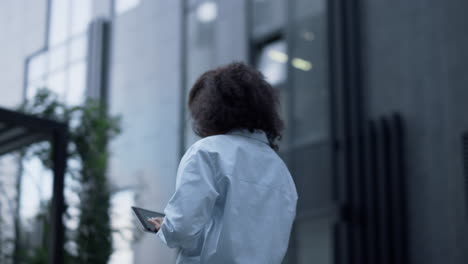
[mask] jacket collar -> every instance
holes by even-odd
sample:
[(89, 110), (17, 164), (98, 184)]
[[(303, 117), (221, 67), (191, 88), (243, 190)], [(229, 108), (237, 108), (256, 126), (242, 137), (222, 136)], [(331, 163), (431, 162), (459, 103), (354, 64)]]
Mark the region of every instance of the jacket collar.
[(236, 135), (245, 137), (260, 141), (268, 145), (269, 145), (269, 142), (267, 137), (264, 131), (260, 130), (256, 130), (253, 132), (251, 132), (246, 129), (236, 129), (226, 133), (232, 135)]

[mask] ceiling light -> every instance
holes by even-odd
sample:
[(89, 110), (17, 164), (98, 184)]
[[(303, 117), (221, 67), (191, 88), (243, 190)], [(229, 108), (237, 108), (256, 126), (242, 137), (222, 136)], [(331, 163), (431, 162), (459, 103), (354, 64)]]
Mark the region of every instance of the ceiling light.
[(294, 67), (300, 70), (307, 71), (311, 70), (313, 66), (312, 63), (306, 60), (299, 58), (294, 58), (291, 63), (293, 67)]
[(217, 18), (217, 5), (215, 2), (209, 1), (210, 2), (205, 2), (201, 4), (200, 5), (197, 9), (197, 17), (200, 22), (205, 23), (209, 23), (213, 21)]
[(268, 56), (273, 60), (282, 63), (286, 63), (288, 60), (288, 55), (282, 52), (275, 50), (272, 50), (268, 51)]

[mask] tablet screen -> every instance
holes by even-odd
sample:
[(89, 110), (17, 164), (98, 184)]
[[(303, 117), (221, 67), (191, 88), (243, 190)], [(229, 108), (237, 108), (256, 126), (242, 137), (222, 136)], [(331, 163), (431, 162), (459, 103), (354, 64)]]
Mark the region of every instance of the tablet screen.
[(150, 232), (156, 232), (156, 230), (153, 224), (149, 223), (147, 220), (154, 217), (162, 217), (166, 216), (164, 214), (136, 207), (132, 207), (133, 210), (140, 222), (143, 226), (144, 230)]

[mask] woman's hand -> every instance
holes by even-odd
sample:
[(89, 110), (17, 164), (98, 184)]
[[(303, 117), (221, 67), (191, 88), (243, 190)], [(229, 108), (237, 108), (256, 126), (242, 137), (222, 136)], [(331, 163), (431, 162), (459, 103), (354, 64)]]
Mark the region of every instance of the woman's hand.
[(156, 217), (152, 217), (154, 218), (149, 218), (147, 221), (155, 226), (156, 230), (157, 233), (160, 229), (162, 224), (163, 224), (164, 218)]

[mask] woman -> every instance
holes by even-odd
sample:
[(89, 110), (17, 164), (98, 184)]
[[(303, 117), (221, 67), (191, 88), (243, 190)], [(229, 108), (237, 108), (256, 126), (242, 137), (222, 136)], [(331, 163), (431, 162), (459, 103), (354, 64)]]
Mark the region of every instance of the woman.
[(157, 235), (168, 247), (180, 249), (176, 263), (230, 264), (235, 263), (273, 264), (281, 263), (287, 249), (292, 225), (296, 212), (297, 194), (295, 186), (288, 169), (276, 153), (283, 125), (278, 113), (278, 99), (273, 88), (265, 81), (261, 73), (254, 69), (241, 63), (233, 63), (204, 73), (197, 81), (190, 92), (188, 104), (193, 121), (193, 130), (202, 138), (189, 148), (181, 160), (177, 175), (176, 189), (165, 210), (165, 219), (157, 218), (148, 220), (158, 229)]

